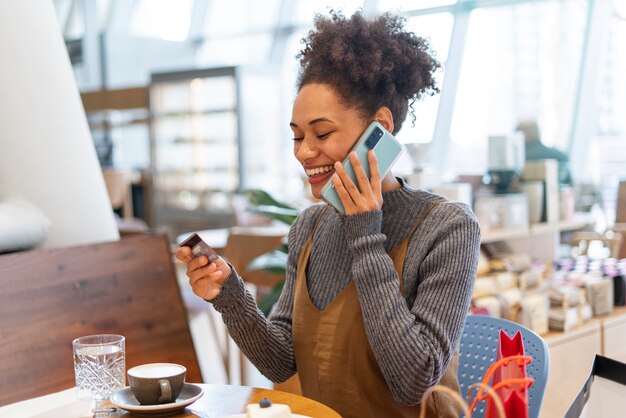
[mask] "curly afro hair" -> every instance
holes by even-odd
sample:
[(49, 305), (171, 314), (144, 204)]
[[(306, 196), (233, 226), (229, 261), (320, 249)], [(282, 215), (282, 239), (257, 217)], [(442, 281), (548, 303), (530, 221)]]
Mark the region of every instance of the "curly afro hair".
[(305, 84), (318, 83), (329, 85), (338, 93), (346, 107), (359, 109), (365, 119), (370, 119), (381, 106), (386, 106), (392, 111), (394, 122), (394, 135), (399, 131), (411, 105), (412, 122), (416, 120), (412, 104), (426, 95), (433, 95), (439, 92), (433, 75), (442, 65), (434, 58), (428, 41), (404, 29), (405, 19), (386, 13), (373, 20), (367, 20), (359, 10), (348, 19), (341, 12), (331, 11), (329, 18), (318, 14), (315, 18), (315, 30), (310, 31), (301, 41), (305, 46), (296, 57), (300, 62), (301, 67), (297, 81), (298, 92)]

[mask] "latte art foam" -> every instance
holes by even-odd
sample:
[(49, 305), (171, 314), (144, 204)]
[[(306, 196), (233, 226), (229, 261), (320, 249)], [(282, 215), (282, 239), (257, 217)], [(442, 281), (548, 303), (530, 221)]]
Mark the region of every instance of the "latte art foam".
[(177, 375), (183, 372), (185, 369), (179, 366), (171, 365), (148, 365), (144, 366), (138, 366), (128, 371), (129, 375), (140, 378), (156, 378), (169, 377)]

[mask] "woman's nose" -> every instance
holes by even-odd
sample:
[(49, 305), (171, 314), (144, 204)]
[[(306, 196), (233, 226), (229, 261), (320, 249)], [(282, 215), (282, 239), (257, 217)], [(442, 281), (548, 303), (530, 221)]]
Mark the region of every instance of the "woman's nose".
[(317, 150), (310, 141), (305, 138), (301, 142), (297, 148), (296, 146), (295, 154), (297, 159), (301, 161), (305, 161), (315, 156), (317, 152)]

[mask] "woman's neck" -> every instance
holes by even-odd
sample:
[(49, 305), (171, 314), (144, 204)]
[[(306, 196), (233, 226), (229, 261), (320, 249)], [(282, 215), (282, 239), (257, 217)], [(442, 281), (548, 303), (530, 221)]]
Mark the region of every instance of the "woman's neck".
[(392, 190), (396, 190), (402, 188), (402, 185), (391, 172), (388, 172), (386, 176), (383, 179), (381, 183), (381, 188), (382, 192), (387, 192)]

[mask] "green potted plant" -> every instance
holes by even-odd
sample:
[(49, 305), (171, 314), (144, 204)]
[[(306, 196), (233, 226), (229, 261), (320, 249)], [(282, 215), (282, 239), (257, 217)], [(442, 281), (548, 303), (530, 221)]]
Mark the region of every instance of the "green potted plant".
[[(283, 289), (288, 255), (288, 247), (285, 243), (275, 250), (260, 256), (251, 261), (246, 268), (247, 271), (258, 270), (263, 270), (271, 274), (278, 275), (283, 278), (272, 289), (268, 294), (259, 301), (258, 305), (260, 310), (267, 316), (277, 301)], [(299, 213), (298, 209), (275, 199), (265, 191), (258, 189), (250, 189), (241, 193), (247, 198), (250, 205), (247, 210), (266, 216), (272, 219), (290, 226), (295, 220)]]

